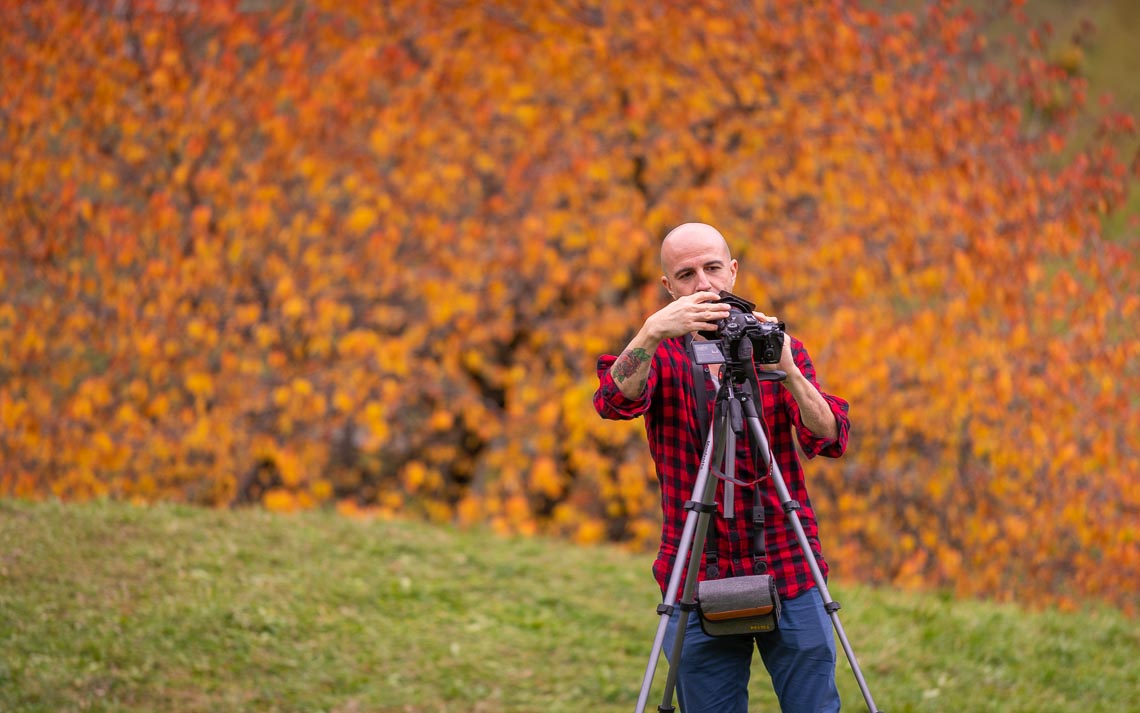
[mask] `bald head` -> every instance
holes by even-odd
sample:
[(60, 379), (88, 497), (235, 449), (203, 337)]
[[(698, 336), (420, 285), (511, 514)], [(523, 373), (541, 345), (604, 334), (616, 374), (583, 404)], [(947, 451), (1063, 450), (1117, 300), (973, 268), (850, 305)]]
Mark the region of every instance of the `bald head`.
[(676, 227), (667, 234), (662, 242), (660, 259), (663, 269), (675, 255), (697, 244), (710, 247), (715, 245), (722, 249), (727, 260), (731, 259), (730, 251), (726, 240), (718, 230), (710, 225), (702, 223), (686, 223)]
[(660, 258), (663, 272), (663, 283), (673, 299), (699, 291), (710, 290), (714, 291), (731, 290), (734, 283), (738, 264), (732, 257), (727, 242), (720, 232), (711, 226), (703, 223), (685, 223), (671, 230), (662, 242)]

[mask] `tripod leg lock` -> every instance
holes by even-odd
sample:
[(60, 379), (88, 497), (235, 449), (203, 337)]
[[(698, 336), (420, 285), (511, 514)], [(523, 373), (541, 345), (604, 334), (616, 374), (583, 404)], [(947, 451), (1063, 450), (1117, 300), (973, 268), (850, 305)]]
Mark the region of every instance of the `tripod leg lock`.
[(829, 615), (841, 609), (840, 603), (836, 601), (829, 601), (824, 606), (825, 610)]
[(657, 607), (656, 611), (658, 615), (662, 615), (671, 616), (675, 608), (673, 605), (668, 605), (664, 603), (660, 603)]
[(684, 509), (701, 513), (716, 513), (716, 503), (704, 503), (699, 501), (689, 500), (684, 503)]
[(801, 506), (799, 502), (793, 499), (790, 499), (782, 504), (784, 512), (789, 513), (800, 510)]

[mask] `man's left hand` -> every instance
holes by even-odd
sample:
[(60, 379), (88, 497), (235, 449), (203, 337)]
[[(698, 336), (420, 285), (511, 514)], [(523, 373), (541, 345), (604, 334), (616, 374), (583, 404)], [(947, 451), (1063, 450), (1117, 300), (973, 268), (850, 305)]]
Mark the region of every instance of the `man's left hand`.
[[(777, 370), (784, 371), (789, 377), (799, 373), (791, 351), (790, 338), (785, 332), (780, 358), (777, 364), (760, 364), (761, 367), (768, 370)], [(759, 320), (763, 322), (774, 323), (779, 321), (777, 317), (773, 316), (769, 316), (761, 312), (753, 312), (753, 315)]]

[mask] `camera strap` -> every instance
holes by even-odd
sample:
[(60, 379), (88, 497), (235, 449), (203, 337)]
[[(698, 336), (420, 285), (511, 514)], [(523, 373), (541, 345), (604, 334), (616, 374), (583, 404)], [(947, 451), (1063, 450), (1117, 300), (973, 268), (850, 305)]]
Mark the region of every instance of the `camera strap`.
[[(696, 411), (698, 430), (697, 437), (694, 442), (701, 457), (703, 457), (703, 449), (708, 437), (711, 424), (708, 390), (707, 368), (698, 363), (695, 357), (693, 346), (694, 339), (692, 333), (684, 336), (684, 345), (691, 366), (693, 391), (696, 404)], [(715, 519), (716, 509), (714, 502), (710, 516), (712, 520), (708, 526), (705, 543), (705, 570), (707, 579), (718, 579), (720, 574), (718, 563), (718, 552), (716, 541), (717, 523)], [(713, 447), (723, 447), (718, 443)], [(714, 469), (710, 463), (710, 472)], [(714, 462), (718, 459), (712, 455)]]
[(684, 346), (691, 365), (693, 390), (697, 406), (696, 411), (699, 429), (696, 441), (699, 455), (703, 455), (703, 446), (706, 441), (709, 432), (711, 416), (709, 407), (708, 384), (706, 368), (697, 362), (693, 347), (693, 334), (687, 334), (684, 338)]

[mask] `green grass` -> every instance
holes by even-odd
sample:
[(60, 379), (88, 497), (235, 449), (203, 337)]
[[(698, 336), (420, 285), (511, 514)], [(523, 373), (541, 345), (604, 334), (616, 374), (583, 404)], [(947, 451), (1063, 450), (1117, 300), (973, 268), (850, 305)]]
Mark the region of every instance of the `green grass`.
[[(170, 506), (143, 508), (115, 504), (63, 505), (0, 500), (0, 703), (2, 711), (325, 711), (331, 713), (450, 711), (632, 711), (657, 626), (655, 586), (649, 574), (651, 556), (533, 539), (508, 539), (409, 522), (355, 521), (324, 513), (278, 516), (258, 511), (222, 512)], [(1140, 711), (1140, 628), (1117, 612), (1094, 607), (1078, 614), (1029, 613), (1015, 607), (846, 585), (840, 562), (831, 593), (845, 605), (840, 615), (879, 708), (894, 713), (913, 711)], [(846, 711), (866, 709), (842, 654), (838, 675)], [(756, 710), (776, 710), (766, 676), (757, 661), (752, 686)], [(650, 709), (655, 711), (667, 666), (659, 663)]]

